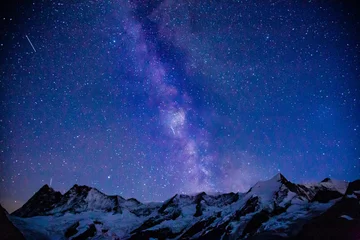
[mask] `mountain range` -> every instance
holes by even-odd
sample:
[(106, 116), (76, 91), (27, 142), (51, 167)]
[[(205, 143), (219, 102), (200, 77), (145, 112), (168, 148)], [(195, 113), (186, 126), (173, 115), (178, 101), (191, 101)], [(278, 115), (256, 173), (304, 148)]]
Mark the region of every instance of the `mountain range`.
[(0, 211), (1, 225), (9, 229), (4, 239), (132, 239), (266, 239), (360, 239), (360, 179), (350, 182), (335, 180), (327, 178), (318, 183), (310, 184), (296, 184), (289, 181), (280, 173), (268, 180), (258, 182), (245, 193), (208, 194), (204, 192), (192, 195), (177, 194), (171, 198), (163, 202), (142, 203), (134, 198), (126, 199), (120, 196), (109, 196), (92, 187), (75, 185), (63, 195), (45, 184), (20, 208), (9, 215), (1, 206)]

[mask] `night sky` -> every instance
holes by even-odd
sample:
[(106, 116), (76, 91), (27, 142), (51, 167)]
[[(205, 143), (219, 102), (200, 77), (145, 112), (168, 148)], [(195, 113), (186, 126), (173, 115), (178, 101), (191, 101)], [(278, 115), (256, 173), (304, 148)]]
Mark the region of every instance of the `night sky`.
[(107, 194), (117, 194), (126, 198), (134, 197), (141, 201), (162, 201), (177, 193), (247, 191), (255, 182), (267, 179), (280, 172), (292, 182), (315, 182), (328, 177), (350, 181), (360, 177), (360, 152), (359, 146), (360, 121), (359, 21), (355, 6), (337, 1), (192, 1), (188, 0), (134, 1), (60, 1), (15, 2), (13, 6), (2, 7), (0, 51), (1, 55), (0, 158), (0, 201), (10, 212), (20, 206), (45, 183), (64, 193), (76, 183), (95, 187)]

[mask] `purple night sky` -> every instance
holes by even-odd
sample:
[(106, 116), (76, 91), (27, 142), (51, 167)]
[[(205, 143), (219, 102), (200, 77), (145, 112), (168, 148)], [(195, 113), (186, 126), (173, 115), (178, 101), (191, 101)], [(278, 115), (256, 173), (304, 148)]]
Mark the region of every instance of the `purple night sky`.
[(212, 1), (159, 0), (155, 1), (65, 1), (17, 2), (3, 10), (0, 50), (1, 54), (1, 86), (0, 203), (10, 211), (21, 206), (44, 184), (50, 184), (54, 189), (66, 192), (74, 183), (95, 187), (107, 194), (116, 194), (127, 198), (134, 197), (141, 201), (162, 201), (177, 193), (246, 191), (257, 181), (267, 179), (280, 172), (291, 181), (298, 182), (320, 181), (326, 177), (351, 181), (360, 177), (360, 152), (358, 147), (360, 127), (359, 39), (355, 30), (360, 24), (354, 6), (337, 1)]

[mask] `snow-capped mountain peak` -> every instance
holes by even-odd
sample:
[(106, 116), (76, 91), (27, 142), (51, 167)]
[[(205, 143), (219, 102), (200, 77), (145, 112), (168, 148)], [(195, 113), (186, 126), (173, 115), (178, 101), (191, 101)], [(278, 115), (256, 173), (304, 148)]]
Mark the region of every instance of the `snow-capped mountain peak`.
[(329, 189), (340, 192), (341, 194), (345, 194), (347, 188), (349, 183), (345, 181), (332, 179), (328, 178), (327, 178), (320, 182), (320, 185)]
[(247, 193), (247, 195), (255, 196), (259, 197), (260, 202), (261, 202), (267, 206), (272, 209), (274, 203), (280, 205), (284, 205), (288, 204), (288, 202), (296, 199), (298, 201), (307, 201), (308, 197), (305, 190), (298, 185), (292, 183), (285, 178), (282, 174), (279, 173), (270, 179), (265, 181), (260, 181), (255, 184)]
[[(41, 188), (23, 207), (13, 213), (10, 218), (14, 223), (27, 237), (31, 235), (34, 239), (41, 238), (47, 235), (58, 239), (69, 238), (76, 238), (84, 235), (97, 237), (99, 239), (112, 239), (116, 237), (122, 239), (148, 239), (152, 238), (161, 239), (171, 238), (178, 239), (206, 239), (243, 238), (264, 233), (278, 234), (280, 232), (282, 236), (291, 236), (300, 232), (302, 225), (326, 211), (338, 202), (345, 201), (342, 206), (359, 206), (360, 181), (355, 181), (350, 184), (328, 179), (314, 185), (307, 186), (290, 182), (280, 173), (268, 180), (258, 182), (246, 193), (230, 193), (213, 195), (202, 192), (193, 195), (177, 194), (166, 201), (157, 203), (142, 203), (135, 199), (125, 199), (120, 196), (109, 196), (92, 187), (75, 185), (63, 195), (46, 185)], [(357, 219), (357, 215), (351, 212), (342, 211), (336, 219), (343, 215), (350, 216), (353, 222)], [(343, 190), (346, 185), (347, 191), (345, 196)], [(334, 211), (338, 214), (338, 210)]]

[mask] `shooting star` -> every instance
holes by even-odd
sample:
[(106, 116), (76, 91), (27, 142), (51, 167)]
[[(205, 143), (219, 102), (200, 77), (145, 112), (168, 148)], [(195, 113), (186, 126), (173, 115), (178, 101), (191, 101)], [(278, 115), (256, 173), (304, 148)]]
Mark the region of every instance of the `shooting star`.
[(170, 126), (171, 129), (174, 135), (176, 135), (174, 130), (172, 126)]
[(50, 180), (50, 187), (52, 184), (52, 177)]
[(34, 51), (35, 53), (36, 51), (31, 41), (27, 35), (25, 35), (27, 39)]

